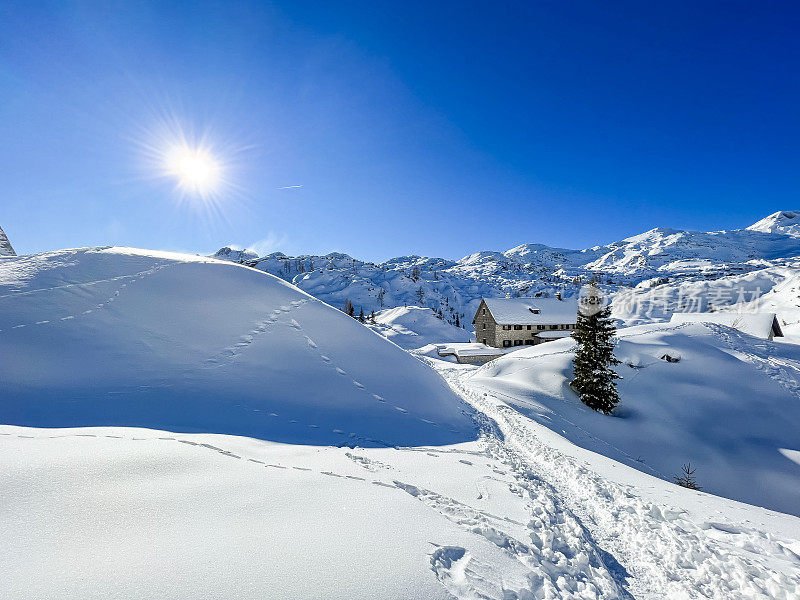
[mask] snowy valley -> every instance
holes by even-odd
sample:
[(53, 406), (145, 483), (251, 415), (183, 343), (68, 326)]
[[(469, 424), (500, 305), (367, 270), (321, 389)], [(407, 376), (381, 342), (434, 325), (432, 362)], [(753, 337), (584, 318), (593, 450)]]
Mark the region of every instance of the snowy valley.
[[(0, 594), (3, 598), (129, 598), (554, 599), (800, 599), (800, 344), (800, 234), (794, 222), (800, 214), (782, 211), (740, 231), (703, 233), (658, 229), (606, 246), (579, 251), (527, 244), (502, 253), (480, 252), (457, 261), (410, 256), (372, 265), (341, 254), (296, 257), (223, 249), (212, 257), (115, 247), (85, 248), (0, 258), (0, 474), (2, 480)], [(482, 366), (454, 364), (437, 356), (436, 344), (466, 342), (472, 335), (469, 323), (482, 296), (572, 296), (592, 276), (613, 296), (621, 403), (612, 417), (584, 407), (568, 385), (575, 343), (570, 337), (508, 353)], [(715, 311), (747, 307), (777, 312), (788, 337), (779, 341), (760, 340), (724, 325), (665, 322), (687, 297), (712, 298)], [(687, 461), (697, 469), (700, 492), (671, 483)], [(346, 300), (366, 316), (363, 324), (341, 312)]]

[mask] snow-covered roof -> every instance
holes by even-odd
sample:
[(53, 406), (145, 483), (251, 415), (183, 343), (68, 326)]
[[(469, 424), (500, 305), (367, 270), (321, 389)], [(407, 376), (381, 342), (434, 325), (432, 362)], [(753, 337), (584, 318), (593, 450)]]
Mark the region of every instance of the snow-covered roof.
[(564, 324), (575, 323), (577, 316), (577, 300), (560, 300), (553, 298), (483, 298), (486, 304), (495, 320), (498, 324), (518, 324), (522, 325), (549, 324)]
[(759, 338), (766, 339), (772, 334), (776, 336), (783, 336), (782, 332), (775, 313), (747, 313), (725, 312), (698, 312), (694, 313), (673, 313), (670, 320), (671, 323), (684, 323), (705, 322), (725, 325), (737, 329), (742, 332)]

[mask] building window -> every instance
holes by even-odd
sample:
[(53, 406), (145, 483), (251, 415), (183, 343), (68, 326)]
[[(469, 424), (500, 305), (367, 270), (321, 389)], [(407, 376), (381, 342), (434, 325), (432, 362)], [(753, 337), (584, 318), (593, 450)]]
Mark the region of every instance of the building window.
[(538, 325), (537, 328), (537, 330), (541, 330), (540, 331), (545, 329), (545, 326), (543, 325)]
[(504, 330), (511, 330), (511, 325), (503, 325), (502, 328)]
[(505, 347), (509, 347), (511, 345), (511, 341), (509, 340), (504, 340), (503, 342), (503, 346)]
[(514, 330), (522, 330), (522, 325), (514, 325)]
[(550, 328), (551, 330), (555, 330), (559, 328), (558, 327), (557, 325), (551, 325)]
[(525, 345), (534, 345), (534, 340), (525, 340)]
[(532, 326), (531, 325), (527, 325), (527, 330), (531, 330)]
[(486, 308), (482, 309), (482, 314), (485, 315), (486, 313), (486, 309), (484, 309)]
[(486, 323), (483, 323), (483, 327), (481, 328), (486, 329)]
[(482, 341), (484, 345), (487, 345), (487, 339), (485, 338), (484, 337)]
[(518, 346), (523, 344), (523, 341), (521, 340), (514, 340), (514, 346)]

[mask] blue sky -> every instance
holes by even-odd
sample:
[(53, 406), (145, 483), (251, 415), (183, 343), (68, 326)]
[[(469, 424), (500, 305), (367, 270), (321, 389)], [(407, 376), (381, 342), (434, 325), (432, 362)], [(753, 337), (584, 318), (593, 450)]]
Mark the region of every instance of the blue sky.
[[(11, 1), (0, 4), (0, 221), (19, 253), (106, 243), (207, 253), (229, 243), (291, 253), (341, 250), (369, 260), (414, 253), (455, 258), (482, 249), (503, 250), (527, 241), (581, 248), (612, 241), (658, 226), (706, 230), (743, 227), (773, 211), (798, 208), (800, 141), (800, 9), (790, 3), (720, 2), (481, 2), (32, 3)], [(226, 181), (210, 206), (200, 198), (178, 192), (174, 178), (163, 175), (158, 151), (181, 133), (190, 140), (201, 140), (223, 160)]]

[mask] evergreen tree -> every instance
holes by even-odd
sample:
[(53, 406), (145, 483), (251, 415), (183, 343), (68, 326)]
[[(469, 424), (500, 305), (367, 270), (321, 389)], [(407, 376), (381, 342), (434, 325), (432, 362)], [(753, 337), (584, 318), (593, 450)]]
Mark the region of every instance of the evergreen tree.
[(614, 356), (612, 339), (616, 330), (615, 324), (610, 315), (611, 311), (610, 306), (603, 307), (600, 291), (595, 284), (590, 284), (580, 303), (575, 330), (571, 336), (579, 343), (573, 363), (573, 379), (570, 385), (578, 394), (582, 402), (591, 408), (609, 415), (619, 401), (615, 380), (620, 378), (611, 367), (620, 363)]
[(349, 299), (346, 299), (345, 301), (344, 310), (345, 308), (345, 313), (352, 317), (354, 317), (354, 307), (352, 303)]
[(363, 307), (361, 307), (358, 319), (361, 323), (364, 323), (366, 319), (365, 320), (365, 315), (363, 309)]
[(460, 327), (460, 322), (458, 313), (456, 313), (455, 320), (455, 325), (458, 327)]

